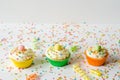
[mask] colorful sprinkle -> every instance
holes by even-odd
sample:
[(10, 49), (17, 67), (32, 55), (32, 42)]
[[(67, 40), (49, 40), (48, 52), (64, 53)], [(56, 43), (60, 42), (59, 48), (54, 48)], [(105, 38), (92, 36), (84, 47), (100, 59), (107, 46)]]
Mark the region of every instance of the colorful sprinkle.
[(90, 80), (90, 79), (87, 75), (84, 70), (81, 69), (78, 65), (78, 64), (74, 65), (73, 66), (74, 71), (80, 75), (82, 77), (83, 77), (84, 80)]
[(76, 46), (72, 46), (70, 49), (71, 52), (76, 52), (78, 49), (78, 47)]
[(34, 74), (30, 74), (30, 75), (26, 77), (26, 80), (40, 80), (37, 74), (35, 72)]
[(102, 75), (101, 71), (97, 70), (95, 70), (91, 69), (90, 72), (91, 73), (96, 75), (100, 77), (101, 75), (102, 77)]
[[(29, 76), (31, 73), (39, 75), (41, 80), (55, 80), (59, 79), (66, 80), (83, 80), (80, 78), (86, 79), (89, 77), (82, 77), (78, 75), (73, 71), (71, 66), (75, 63), (79, 63), (80, 69), (78, 66), (78, 71), (82, 71), (84, 73), (80, 75), (85, 74), (90, 77), (91, 80), (119, 80), (120, 78), (120, 51), (120, 25), (116, 26), (112, 25), (101, 25), (97, 24), (91, 25), (84, 22), (81, 24), (69, 23), (71, 24), (66, 23), (60, 24), (43, 24), (29, 23), (31, 22), (26, 23), (26, 22), (15, 24), (7, 24), (2, 21), (1, 23), (0, 21), (0, 71), (1, 75), (0, 76), (0, 80), (5, 80), (3, 79), (10, 80), (25, 80), (27, 76)], [(10, 50), (19, 45), (21, 44), (25, 44), (26, 48), (33, 48), (36, 54), (34, 58), (34, 65), (30, 66), (29, 68), (23, 69), (19, 69), (17, 68), (10, 62), (9, 57)], [(60, 68), (56, 68), (56, 67), (50, 65), (46, 59), (45, 53), (48, 48), (48, 47), (52, 46), (54, 42), (58, 44), (63, 44), (65, 48), (69, 49), (71, 53), (73, 53), (70, 58), (69, 65)], [(96, 67), (88, 65), (83, 53), (90, 46), (96, 45), (94, 44), (98, 44), (107, 48), (109, 54), (108, 58), (106, 62), (103, 66)], [(103, 73), (101, 77), (96, 77), (92, 76), (90, 72), (88, 71), (92, 69), (94, 70), (98, 70)], [(77, 48), (74, 46), (78, 45)], [(79, 44), (80, 46), (80, 51), (79, 48)], [(99, 48), (96, 49), (99, 51)]]

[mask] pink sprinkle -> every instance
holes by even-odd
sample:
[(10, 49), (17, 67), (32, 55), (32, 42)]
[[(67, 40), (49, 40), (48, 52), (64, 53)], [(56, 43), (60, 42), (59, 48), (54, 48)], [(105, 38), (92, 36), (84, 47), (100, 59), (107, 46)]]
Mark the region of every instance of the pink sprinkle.
[(18, 48), (18, 50), (22, 51), (26, 50), (25, 49), (24, 45), (20, 45)]

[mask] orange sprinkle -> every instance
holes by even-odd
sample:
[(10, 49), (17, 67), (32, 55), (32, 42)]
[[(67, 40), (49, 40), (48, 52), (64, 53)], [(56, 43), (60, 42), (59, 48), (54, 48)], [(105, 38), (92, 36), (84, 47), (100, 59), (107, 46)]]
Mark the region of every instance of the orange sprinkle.
[(30, 74), (30, 75), (26, 77), (26, 80), (37, 80), (35, 79), (39, 76), (35, 73), (34, 74)]
[(99, 52), (95, 51), (94, 50), (94, 54), (97, 54)]
[(87, 49), (89, 50), (87, 51), (92, 51), (92, 47), (91, 47)]

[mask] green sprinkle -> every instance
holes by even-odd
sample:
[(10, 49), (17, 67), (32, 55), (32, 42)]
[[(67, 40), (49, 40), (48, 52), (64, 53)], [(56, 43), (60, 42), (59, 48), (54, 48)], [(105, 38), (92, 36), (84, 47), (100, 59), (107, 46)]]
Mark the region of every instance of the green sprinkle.
[(2, 46), (2, 43), (0, 43), (0, 46)]
[(118, 42), (120, 45), (120, 40)]
[(95, 52), (96, 51), (100, 51), (101, 50), (101, 46), (97, 45), (93, 48)]
[(33, 38), (33, 42), (36, 42), (40, 40), (39, 38)]
[(75, 52), (78, 50), (77, 46), (72, 46), (70, 49), (70, 51)]
[(116, 53), (117, 52), (114, 52), (114, 56)]

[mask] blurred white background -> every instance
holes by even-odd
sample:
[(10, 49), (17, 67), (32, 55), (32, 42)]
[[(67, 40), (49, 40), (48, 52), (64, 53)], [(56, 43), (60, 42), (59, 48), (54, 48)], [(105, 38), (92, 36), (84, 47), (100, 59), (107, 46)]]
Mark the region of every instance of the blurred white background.
[(89, 24), (119, 24), (120, 22), (120, 0), (0, 0), (0, 21), (13, 23), (26, 22), (46, 23), (57, 23), (70, 22), (77, 23), (86, 22)]

